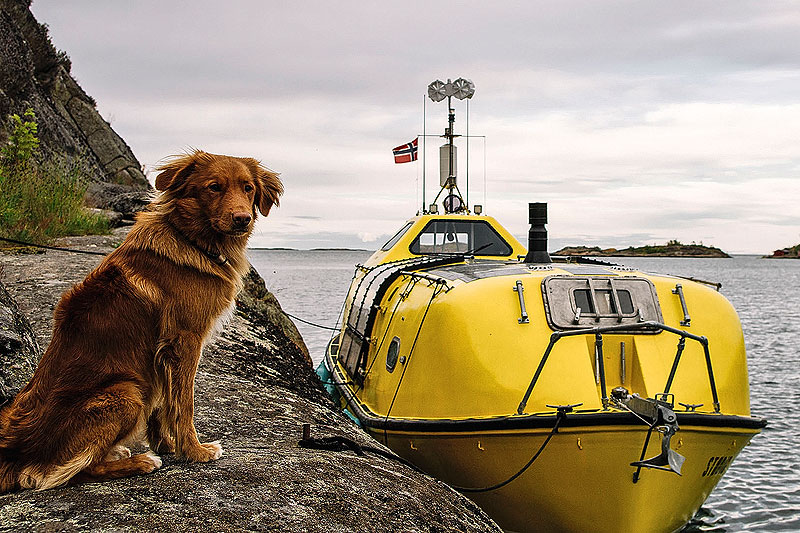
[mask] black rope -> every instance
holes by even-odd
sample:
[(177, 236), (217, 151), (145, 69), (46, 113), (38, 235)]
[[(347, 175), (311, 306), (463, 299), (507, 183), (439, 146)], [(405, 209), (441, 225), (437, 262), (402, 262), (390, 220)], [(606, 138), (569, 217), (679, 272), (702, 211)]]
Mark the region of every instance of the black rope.
[(487, 492), (498, 489), (512, 482), (526, 471), (538, 458), (544, 450), (551, 439), (556, 433), (561, 422), (567, 415), (559, 410), (555, 424), (545, 440), (536, 452), (527, 463), (520, 470), (510, 477), (503, 481), (492, 486), (480, 488), (469, 488), (449, 485), (454, 489), (460, 492), (467, 493), (474, 493)]
[(331, 436), (333, 437), (316, 438), (310, 437), (301, 439), (298, 443), (301, 448), (320, 450), (341, 452), (346, 451), (352, 451), (359, 456), (365, 456), (367, 452), (398, 462), (418, 472), (423, 472), (414, 464), (391, 452), (373, 446), (357, 444), (354, 440), (341, 436)]
[[(62, 247), (50, 246), (0, 237), (0, 241), (3, 241), (15, 244), (51, 250), (102, 256), (108, 255), (107, 253), (103, 252), (66, 248)], [(315, 327), (332, 331), (339, 331), (339, 329), (321, 325), (300, 318), (283, 311), (286, 315), (293, 319)]]
[(333, 331), (339, 331), (339, 328), (335, 328), (321, 325), (302, 319), (291, 314), (285, 311), (283, 313), (291, 318), (312, 326), (322, 329)]
[[(351, 451), (360, 456), (364, 456), (369, 452), (400, 463), (418, 472), (425, 473), (419, 467), (394, 453), (376, 447), (359, 444), (353, 440), (342, 436), (335, 436), (320, 438), (314, 438), (309, 436), (300, 440), (298, 444), (301, 448), (341, 452)], [(450, 485), (453, 489), (463, 493), (472, 493), (487, 492), (498, 489), (510, 483), (523, 474), (538, 458), (556, 433), (561, 422), (566, 416), (565, 412), (559, 411), (556, 422), (545, 440), (528, 462), (516, 473), (504, 481), (488, 487), (478, 488), (469, 488)]]
[(73, 249), (60, 247), (50, 246), (15, 240), (6, 238), (0, 237), (0, 241), (3, 241), (15, 244), (40, 248), (59, 251), (63, 251), (75, 253), (80, 253), (94, 255), (99, 255), (104, 256), (108, 253), (94, 251)]
[(339, 452), (349, 450), (360, 456), (364, 456), (365, 452), (362, 446), (351, 439), (340, 436), (330, 436), (332, 437), (316, 438), (311, 437), (302, 439), (298, 443), (300, 447), (313, 449), (333, 451)]

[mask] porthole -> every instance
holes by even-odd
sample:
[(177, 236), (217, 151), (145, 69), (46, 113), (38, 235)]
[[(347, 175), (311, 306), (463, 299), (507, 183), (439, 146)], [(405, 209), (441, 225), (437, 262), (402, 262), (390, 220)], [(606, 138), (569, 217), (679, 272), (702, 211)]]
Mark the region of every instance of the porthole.
[(400, 340), (399, 337), (394, 337), (391, 342), (388, 349), (387, 353), (386, 366), (388, 372), (393, 372), (397, 364), (400, 344)]

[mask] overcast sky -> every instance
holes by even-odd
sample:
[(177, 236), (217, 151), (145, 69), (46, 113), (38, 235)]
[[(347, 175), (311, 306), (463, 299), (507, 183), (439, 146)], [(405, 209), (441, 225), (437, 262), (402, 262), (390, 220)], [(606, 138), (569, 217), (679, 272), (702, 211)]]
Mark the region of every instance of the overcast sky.
[[(281, 174), (287, 189), (279, 208), (260, 224), (250, 244), (258, 246), (374, 248), (421, 207), (421, 163), (394, 164), (390, 149), (422, 133), (426, 85), (436, 79), (470, 78), (477, 88), (470, 105), (469, 134), (487, 136), (470, 142), (469, 201), (481, 204), (525, 243), (528, 201), (549, 202), (551, 250), (567, 244), (613, 247), (659, 243), (671, 239), (715, 245), (731, 253), (761, 253), (800, 242), (800, 3), (774, 1), (535, 1), (513, 2), (193, 1), (35, 0), (31, 8), (39, 21), (48, 24), (54, 44), (72, 57), (72, 73), (148, 170), (165, 157), (194, 147), (217, 153), (255, 157)], [(441, 134), (446, 123), (446, 104), (427, 101), (426, 132)], [(428, 140), (427, 201), (436, 194), (438, 138)], [(465, 133), (465, 103), (456, 101), (456, 132)], [(462, 193), (465, 188), (465, 146), (461, 140), (459, 170)]]

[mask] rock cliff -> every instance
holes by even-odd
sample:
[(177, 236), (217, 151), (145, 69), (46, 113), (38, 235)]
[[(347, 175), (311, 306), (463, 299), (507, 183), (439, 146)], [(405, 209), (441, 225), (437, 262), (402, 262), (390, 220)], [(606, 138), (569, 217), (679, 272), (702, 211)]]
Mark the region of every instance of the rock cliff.
[(148, 202), (147, 193), (150, 186), (142, 171), (140, 164), (128, 146), (114, 131), (96, 110), (94, 101), (78, 84), (70, 74), (71, 63), (66, 53), (57, 50), (50, 40), (46, 26), (37, 22), (29, 8), (30, 2), (23, 0), (0, 0), (0, 145), (8, 138), (8, 123), (6, 119), (10, 114), (21, 114), (29, 107), (35, 112), (39, 128), (40, 146), (45, 155), (55, 152), (83, 157), (90, 182), (87, 201), (90, 207), (109, 209), (130, 215)]
[[(305, 449), (298, 446), (303, 422), (312, 424), (312, 436), (344, 436), (364, 445), (379, 446), (333, 406), (308, 363), (301, 339), (257, 274), (251, 272), (231, 323), (205, 351), (196, 380), (196, 424), (202, 440), (220, 439), (226, 452), (220, 460), (205, 464), (186, 464), (164, 455), (164, 466), (150, 475), (37, 492), (29, 491), (0, 495), (0, 531), (223, 531), (340, 532), (402, 531), (407, 532), (477, 532), (500, 531), (478, 507), (445, 485), (398, 462), (375, 455)], [(82, 278), (101, 260), (99, 256), (52, 251), (34, 255), (0, 255), (6, 289), (0, 290), (0, 345), (8, 341), (8, 349), (0, 350), (0, 394), (12, 394), (27, 381), (39, 352), (32, 331), (44, 347), (51, 335), (53, 309), (63, 291)], [(115, 235), (61, 239), (60, 244), (72, 248), (108, 252), (123, 233), (118, 229)]]

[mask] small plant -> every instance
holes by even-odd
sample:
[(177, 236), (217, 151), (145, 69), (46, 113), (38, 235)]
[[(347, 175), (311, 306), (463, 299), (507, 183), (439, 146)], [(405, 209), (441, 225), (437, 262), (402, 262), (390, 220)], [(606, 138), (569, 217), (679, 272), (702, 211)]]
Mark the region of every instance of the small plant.
[(28, 108), (23, 115), (24, 121), (19, 115), (15, 114), (10, 116), (11, 128), (11, 132), (7, 143), (0, 152), (0, 162), (5, 167), (28, 163), (38, 150), (39, 144), (39, 140), (37, 136), (38, 128), (35, 115), (32, 109)]
[(10, 131), (8, 143), (0, 149), (0, 237), (39, 244), (43, 244), (54, 238), (67, 235), (108, 233), (108, 223), (107, 218), (90, 213), (82, 206), (88, 184), (81, 158), (71, 157), (61, 154), (53, 154), (46, 158), (42, 157), (39, 150), (38, 128), (34, 112), (29, 108), (22, 116), (10, 115)]

